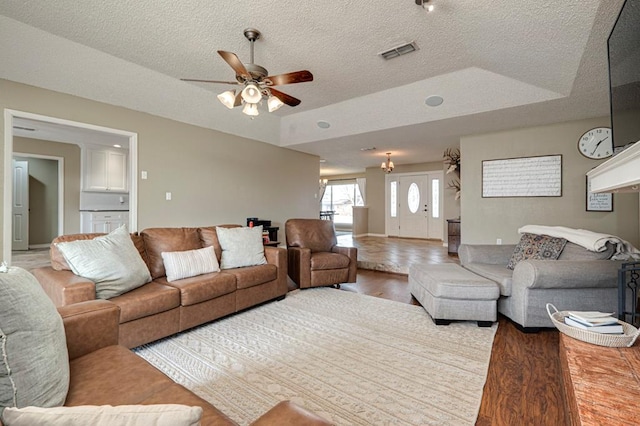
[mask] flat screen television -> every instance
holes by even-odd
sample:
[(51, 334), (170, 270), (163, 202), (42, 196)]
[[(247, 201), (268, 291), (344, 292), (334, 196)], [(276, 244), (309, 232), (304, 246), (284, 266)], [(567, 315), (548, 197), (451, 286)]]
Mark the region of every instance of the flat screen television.
[(608, 49), (611, 119), (612, 134), (614, 147), (619, 148), (640, 140), (640, 0), (626, 0), (622, 7), (616, 22), (608, 39)]

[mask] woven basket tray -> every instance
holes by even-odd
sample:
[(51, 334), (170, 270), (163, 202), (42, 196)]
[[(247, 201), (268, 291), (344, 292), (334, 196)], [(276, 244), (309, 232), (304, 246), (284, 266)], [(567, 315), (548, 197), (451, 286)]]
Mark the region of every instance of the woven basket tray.
[(549, 303), (546, 306), (549, 317), (557, 329), (561, 332), (573, 338), (586, 342), (601, 346), (612, 347), (632, 347), (640, 334), (640, 330), (636, 329), (633, 325), (627, 323), (619, 320), (618, 321), (623, 327), (623, 334), (606, 334), (594, 332), (588, 330), (582, 329), (565, 324), (564, 318), (568, 316), (568, 311), (558, 311), (553, 304)]

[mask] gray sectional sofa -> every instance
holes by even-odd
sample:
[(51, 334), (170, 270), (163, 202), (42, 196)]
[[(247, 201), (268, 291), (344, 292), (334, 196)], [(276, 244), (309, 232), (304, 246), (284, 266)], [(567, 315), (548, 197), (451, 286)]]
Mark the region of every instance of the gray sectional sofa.
[(461, 244), (458, 253), (461, 265), (468, 270), (497, 283), (500, 289), (500, 297), (498, 301), (498, 311), (512, 320), (526, 331), (533, 331), (540, 327), (553, 327), (546, 310), (546, 303), (553, 303), (558, 310), (597, 310), (615, 313), (617, 309), (618, 292), (617, 287), (617, 272), (622, 262), (609, 260), (614, 253), (614, 246), (608, 243), (606, 251), (600, 252), (589, 251), (568, 241), (557, 260), (521, 260), (512, 271), (507, 266), (516, 245), (477, 245)]

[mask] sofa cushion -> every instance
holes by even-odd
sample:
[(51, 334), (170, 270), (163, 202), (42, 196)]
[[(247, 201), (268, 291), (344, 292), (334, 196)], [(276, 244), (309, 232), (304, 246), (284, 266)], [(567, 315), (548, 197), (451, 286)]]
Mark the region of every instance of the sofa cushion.
[(167, 277), (158, 278), (155, 282), (176, 288), (180, 291), (180, 300), (182, 306), (187, 306), (213, 299), (220, 296), (234, 292), (236, 289), (236, 277), (231, 274), (223, 272), (215, 272), (168, 282)]
[(155, 279), (166, 275), (161, 252), (170, 252), (192, 250), (201, 248), (200, 237), (198, 232), (198, 228), (148, 228), (141, 232), (143, 238), (148, 259), (148, 265), (152, 278)]
[(513, 270), (515, 266), (519, 261), (527, 259), (542, 260), (557, 260), (566, 245), (567, 240), (563, 238), (559, 238), (536, 234), (524, 233), (516, 246), (509, 262), (506, 268)]
[(225, 270), (225, 273), (235, 276), (237, 283), (237, 289), (243, 289), (251, 287), (275, 280), (277, 277), (277, 266), (272, 264), (266, 264), (262, 265), (252, 266)]
[(348, 267), (351, 259), (347, 256), (342, 254), (327, 252), (315, 252), (317, 253), (312, 253), (310, 261), (311, 263), (311, 270), (343, 269)]
[(0, 273), (0, 416), (5, 407), (22, 407), (32, 405), (46, 407), (58, 406), (64, 403), (69, 386), (69, 364), (65, 333), (62, 320), (55, 307), (33, 275), (21, 268), (13, 267), (5, 273)]
[(167, 281), (171, 282), (176, 280), (213, 272), (218, 272), (220, 269), (215, 253), (214, 248), (212, 246), (199, 249), (176, 252), (161, 252), (166, 273)]
[(120, 307), (120, 324), (166, 311), (180, 306), (180, 294), (178, 290), (173, 287), (155, 282), (152, 282), (109, 300)]
[(159, 404), (157, 405), (126, 405), (112, 406), (108, 405), (98, 406), (88, 405), (72, 407), (57, 407), (51, 408), (27, 407), (20, 409), (11, 408), (6, 410), (2, 419), (6, 426), (126, 426), (144, 425), (167, 426), (195, 426), (200, 425), (200, 421), (203, 411), (201, 407), (192, 407), (176, 404)]
[(502, 265), (498, 265), (479, 263), (470, 263), (464, 265), (464, 268), (481, 276), (497, 283), (500, 290), (500, 294), (503, 296), (510, 296), (512, 292), (512, 276), (513, 272)]
[(262, 226), (252, 227), (254, 228), (245, 227), (231, 228), (219, 227), (215, 227), (222, 251), (221, 261), (220, 265), (223, 270), (248, 266), (266, 264), (267, 262), (264, 253), (264, 248), (262, 236)]
[(558, 259), (559, 260), (605, 260), (610, 259), (615, 252), (616, 246), (608, 241), (606, 244), (606, 249), (601, 252), (595, 252), (588, 250), (583, 247), (568, 241)]
[(96, 298), (107, 299), (117, 296), (140, 286), (151, 280), (148, 268), (135, 247), (124, 225), (108, 234), (89, 240), (80, 240), (56, 243), (56, 247), (61, 251), (74, 274), (88, 279), (94, 282), (96, 286)]

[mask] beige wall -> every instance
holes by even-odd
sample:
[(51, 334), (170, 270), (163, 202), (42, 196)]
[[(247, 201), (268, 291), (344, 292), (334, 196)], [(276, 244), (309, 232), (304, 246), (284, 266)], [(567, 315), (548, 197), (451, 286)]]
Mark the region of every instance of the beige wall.
[[(608, 117), (598, 118), (516, 130), (465, 137), (461, 139), (462, 190), (461, 209), (462, 242), (495, 244), (498, 237), (505, 243), (515, 243), (520, 239), (516, 229), (526, 224), (555, 225), (586, 229), (620, 236), (637, 246), (639, 241), (639, 208), (638, 194), (614, 194), (614, 212), (585, 212), (585, 173), (600, 163), (582, 156), (577, 149), (577, 141), (584, 132), (597, 126), (610, 126)], [(562, 197), (537, 197), (481, 198), (482, 161), (487, 160), (553, 154), (562, 154)]]
[(74, 144), (70, 144), (19, 137), (14, 137), (13, 141), (14, 145), (14, 152), (62, 157), (64, 161), (64, 215), (63, 234), (80, 233), (79, 200), (81, 180), (81, 169), (80, 162), (81, 154), (80, 147)]
[[(191, 226), (236, 223), (244, 224), (247, 216), (273, 220), (274, 226), (281, 226), (280, 240), (284, 238), (282, 225), (286, 219), (293, 217), (317, 217), (319, 209), (317, 197), (319, 173), (318, 157), (239, 137), (69, 95), (41, 89), (0, 79), (0, 107), (39, 114), (138, 133), (139, 154), (138, 169), (148, 171), (148, 180), (138, 180), (139, 199), (138, 212), (138, 229), (155, 226)], [(172, 191), (173, 201), (165, 201), (165, 194)], [(0, 141), (4, 155), (4, 135)], [(4, 129), (4, 114), (0, 119)], [(247, 127), (252, 124), (247, 116)], [(7, 184), (3, 181), (3, 192)]]
[[(367, 198), (367, 204), (369, 207), (369, 214), (368, 221), (370, 234), (385, 235), (385, 173), (378, 167), (366, 168), (367, 188), (366, 186)], [(457, 218), (460, 214), (460, 202), (454, 199), (455, 195), (455, 191), (447, 188), (448, 184), (453, 177), (451, 174), (447, 175), (445, 173), (444, 177), (443, 212), (445, 221), (444, 226), (444, 235), (446, 240), (446, 219)], [(424, 163), (404, 165), (397, 165), (394, 169), (393, 173), (405, 173), (435, 171), (446, 171), (443, 162), (432, 162), (428, 163)]]

